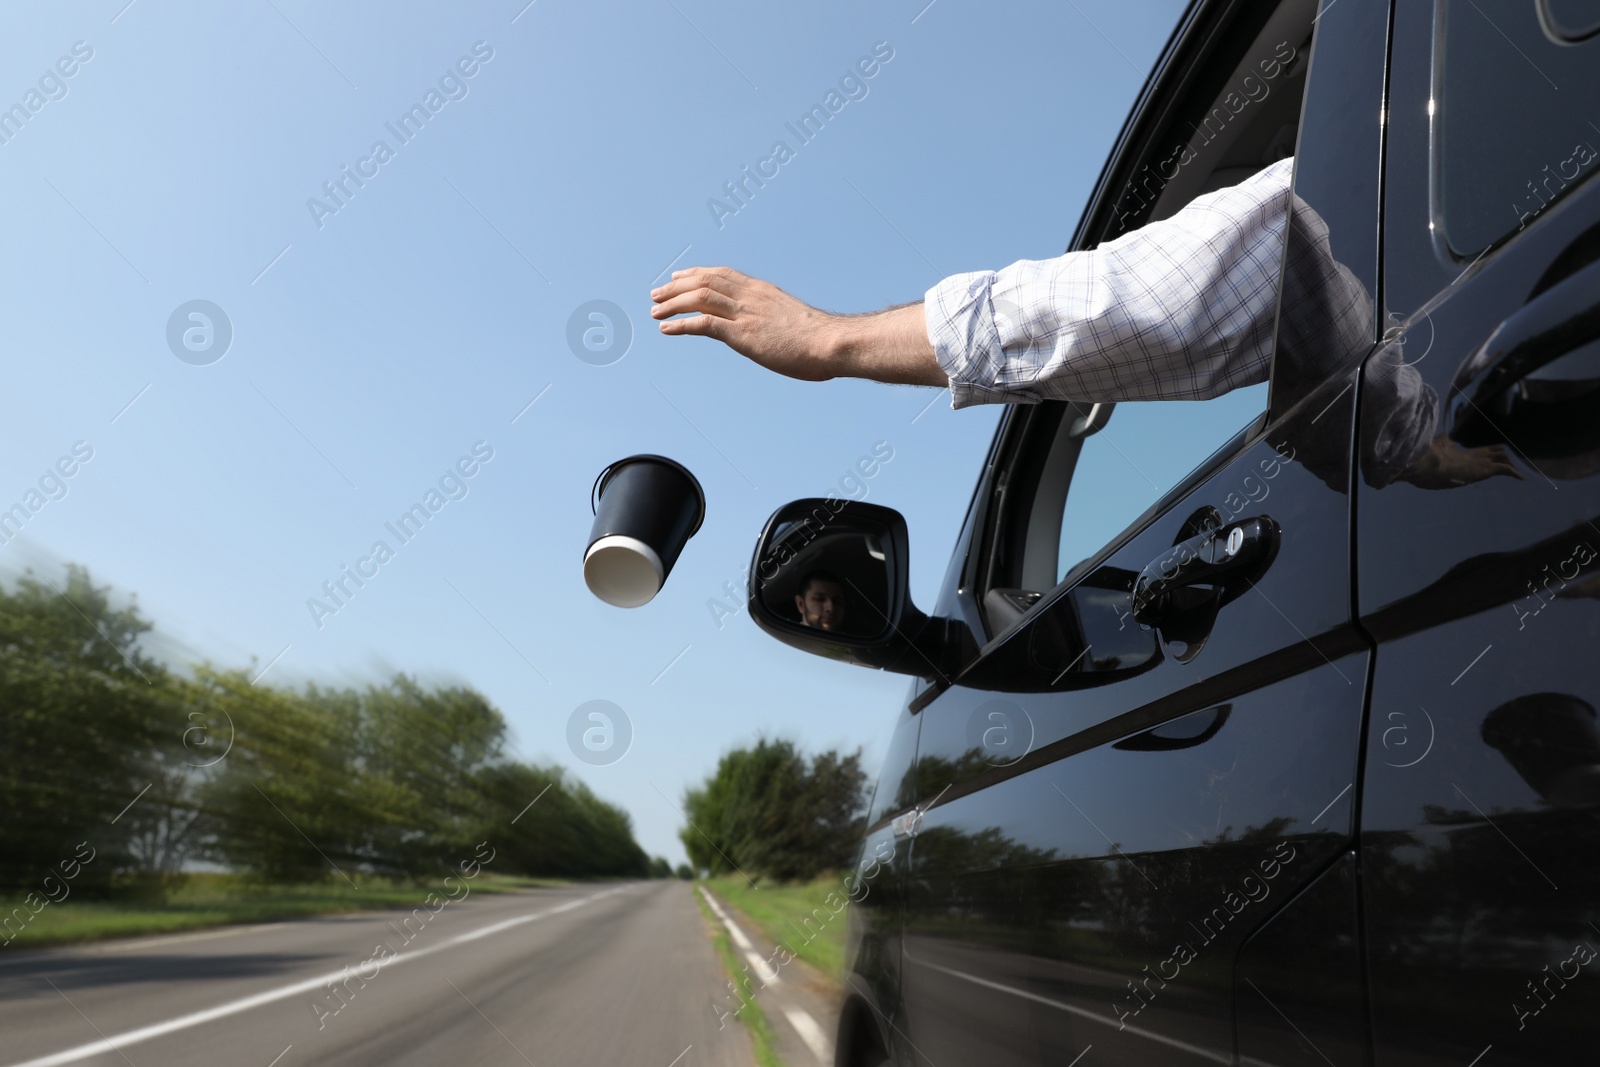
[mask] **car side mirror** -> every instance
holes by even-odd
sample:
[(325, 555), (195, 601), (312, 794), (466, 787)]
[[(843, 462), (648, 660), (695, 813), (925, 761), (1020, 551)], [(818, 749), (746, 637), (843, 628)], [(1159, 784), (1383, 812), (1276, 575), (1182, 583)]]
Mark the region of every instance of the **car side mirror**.
[(929, 678), (942, 677), (942, 627), (911, 605), (908, 586), (908, 539), (905, 521), (898, 512), (882, 506), (838, 499), (806, 498), (782, 506), (769, 519), (758, 542), (749, 575), (748, 604), (752, 618), (761, 629), (784, 643), (808, 652), (859, 665)]

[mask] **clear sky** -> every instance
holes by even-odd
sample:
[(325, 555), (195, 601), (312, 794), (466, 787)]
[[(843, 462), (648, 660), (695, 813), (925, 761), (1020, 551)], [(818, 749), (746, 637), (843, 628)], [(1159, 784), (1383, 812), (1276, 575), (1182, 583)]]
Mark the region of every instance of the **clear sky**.
[[(939, 277), (1062, 252), (1127, 110), (1184, 6), (1179, 0), (1014, 2), (880, 0), (782, 5), (686, 0), (314, 4), (304, 0), (100, 0), (82, 5), (10, 5), (0, 17), (0, 108), (20, 104), (27, 118), (0, 126), (0, 192), (11, 206), (0, 275), (8, 379), (0, 436), (0, 509), (17, 502), (80, 440), (94, 453), (0, 553), (0, 572), (77, 562), (137, 601), (159, 631), (150, 649), (169, 658), (271, 668), (267, 681), (357, 683), (399, 670), (480, 688), (509, 718), (520, 757), (557, 762), (630, 813), (644, 848), (680, 861), (678, 800), (727, 749), (762, 734), (791, 736), (808, 749), (863, 746), (874, 771), (907, 680), (809, 657), (763, 636), (742, 613), (719, 622), (708, 604), (739, 578), (765, 517), (790, 498), (826, 494), (879, 441), (893, 449), (866, 498), (901, 510), (910, 524), (913, 599), (929, 607), (999, 411), (950, 411), (947, 392), (846, 381), (807, 385), (772, 376), (708, 339), (659, 337), (647, 293), (670, 265), (731, 264), (825, 308), (853, 312), (918, 298)], [(694, 469), (708, 493), (708, 516), (660, 596), (640, 610), (612, 609), (589, 596), (580, 575), (593, 478), (611, 460), (642, 451), (666, 453)], [(597, 698), (618, 704), (633, 722), (632, 749), (609, 766), (580, 763), (566, 745), (568, 716)], [(578, 359), (567, 343), (568, 318), (594, 299), (618, 304), (632, 322), (632, 347), (607, 366)], [(204, 366), (178, 359), (167, 338), (173, 312), (198, 299), (220, 307), (233, 332), (225, 356)], [(384, 530), (480, 441), (494, 454), (408, 545)], [(315, 620), (306, 602), (383, 539), (395, 554), (335, 615)], [(782, 142), (791, 157), (740, 206), (723, 189)], [(787, 129), (832, 89), (843, 106), (808, 143)], [(414, 103), (428, 114), (419, 133), (396, 129)]]

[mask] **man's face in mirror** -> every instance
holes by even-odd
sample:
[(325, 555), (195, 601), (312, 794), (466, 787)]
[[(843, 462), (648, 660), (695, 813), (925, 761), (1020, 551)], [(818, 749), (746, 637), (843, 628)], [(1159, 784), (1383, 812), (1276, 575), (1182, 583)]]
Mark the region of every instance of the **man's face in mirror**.
[(810, 628), (836, 631), (843, 622), (846, 614), (846, 606), (843, 583), (827, 573), (812, 572), (803, 580), (800, 593), (794, 598), (802, 624)]

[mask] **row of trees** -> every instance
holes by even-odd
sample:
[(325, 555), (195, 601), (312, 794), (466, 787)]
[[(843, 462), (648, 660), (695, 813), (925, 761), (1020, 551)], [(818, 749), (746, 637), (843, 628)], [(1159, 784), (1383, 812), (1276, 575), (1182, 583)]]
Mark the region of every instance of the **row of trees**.
[(651, 859), (649, 863), (648, 872), (650, 877), (663, 879), (675, 877), (684, 880), (691, 880), (695, 877), (693, 869), (686, 863), (680, 864), (675, 870), (665, 857), (658, 856)]
[(695, 867), (716, 874), (737, 870), (749, 875), (762, 874), (780, 881), (807, 880), (823, 872), (852, 865), (864, 830), (867, 778), (861, 767), (861, 751), (842, 756), (833, 749), (806, 759), (791, 741), (761, 739), (753, 748), (739, 748), (725, 755), (703, 785), (686, 793), (685, 808), (689, 823), (679, 834)]
[(28, 886), (88, 841), (96, 856), (78, 877), (77, 888), (109, 885), (116, 873), (139, 872), (159, 878), (202, 859), (272, 880), (299, 881), (360, 872), (421, 877), (452, 867), (485, 840), (495, 849), (494, 871), (551, 876), (633, 876), (656, 872), (633, 838), (629, 817), (553, 767), (516, 762), (507, 756), (508, 730), (502, 714), (470, 687), (426, 686), (403, 674), (363, 690), (255, 685), (246, 672), (203, 667), (183, 675), (141, 652), (138, 639), (151, 628), (134, 605), (119, 608), (82, 568), (70, 567), (62, 584), (28, 574), (0, 595), (0, 886)]

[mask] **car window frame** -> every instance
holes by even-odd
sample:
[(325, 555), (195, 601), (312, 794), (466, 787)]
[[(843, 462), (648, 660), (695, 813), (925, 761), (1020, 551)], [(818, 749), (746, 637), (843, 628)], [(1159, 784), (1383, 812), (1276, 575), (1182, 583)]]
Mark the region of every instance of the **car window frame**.
[[(1010, 404), (997, 427), (990, 459), (972, 507), (977, 519), (967, 545), (959, 591), (964, 615), (975, 632), (975, 662), (1046, 610), (1076, 579), (1113, 554), (1194, 487), (1253, 444), (1266, 432), (1273, 415), (1271, 382), (1265, 408), (1142, 511), (1127, 527), (1057, 580), (1018, 618), (996, 626), (982, 602), (989, 589), (1004, 587), (990, 583), (1001, 544), (1011, 533), (1005, 527), (1016, 513), (1017, 469), (1032, 458), (1024, 454), (1043, 412), (1053, 412), (1056, 425), (1069, 402), (1048, 401), (1032, 405)], [(1222, 86), (1237, 67), (1237, 58), (1229, 58), (1226, 39), (1242, 17), (1249, 19), (1251, 44), (1278, 6), (1252, 8), (1244, 3), (1219, 4), (1209, 11), (1195, 3), (1133, 109), (1101, 174), (1068, 250), (1088, 249), (1114, 236), (1118, 221), (1134, 217), (1133, 229), (1147, 221), (1158, 206), (1153, 201), (1137, 214), (1116, 212), (1132, 176), (1166, 149), (1175, 122), (1191, 105), (1187, 101), (1199, 85)], [(1215, 19), (1202, 28), (1195, 25), (1202, 13)], [(1042, 445), (1046, 453), (1054, 443), (1053, 435)], [(1282, 263), (1277, 280), (1281, 297)], [(1069, 480), (1064, 502), (1072, 492)]]
[[(1089, 557), (1077, 563), (1042, 594), (1020, 617), (993, 631), (978, 649), (978, 659), (1002, 644), (1048, 609), (1086, 574), (1097, 568), (1197, 487), (1258, 442), (1267, 433), (1269, 413), (1263, 409), (1138, 515), (1132, 522)], [(1000, 527), (1007, 501), (990, 508), (985, 529), (981, 531), (981, 539), (975, 538), (974, 549), (984, 564), (988, 563), (996, 540), (1005, 534)], [(1009, 455), (1026, 448), (1027, 442), (1014, 441), (1018, 431), (1011, 430)], [(981, 601), (980, 586), (974, 586), (975, 600)], [(1007, 477), (1009, 471), (997, 470), (997, 478)], [(1012, 491), (1008, 484), (1002, 491)], [(1069, 478), (1068, 495), (1072, 492)]]
[[(1185, 110), (1185, 101), (1197, 92), (1202, 68), (1212, 67), (1198, 59), (1212, 55), (1229, 32), (1238, 25), (1241, 12), (1261, 10), (1257, 0), (1191, 0), (1160, 54), (1126, 116), (1067, 245), (1068, 251), (1092, 248), (1105, 239), (1118, 215), (1119, 199), (1139, 167), (1151, 158)], [(994, 489), (1018, 416), (1019, 405), (1008, 405), (995, 428), (985, 464), (970, 501), (967, 520), (940, 593), (938, 607), (951, 609), (947, 619), (953, 630), (965, 630), (963, 652), (958, 658), (958, 670), (971, 663), (1000, 635), (990, 632), (977, 593), (979, 573), (985, 560), (986, 532), (994, 516)], [(913, 700), (914, 705), (929, 700), (939, 687), (930, 685)], [(1141, 222), (1153, 209), (1153, 205), (1131, 214)]]
[[(1295, 390), (1286, 389), (1275, 351), (1266, 410), (1233, 435), (1089, 558), (1076, 564), (1019, 617), (993, 628), (980, 604), (988, 589), (982, 584), (997, 537), (995, 523), (1006, 520), (1005, 506), (1017, 491), (1009, 465), (1016, 454), (1018, 429), (1028, 425), (1016, 404), (1002, 417), (980, 493), (979, 522), (967, 544), (961, 591), (965, 615), (974, 621), (977, 652), (962, 668), (977, 662), (1049, 609), (1072, 583), (1105, 562), (1178, 500), (1248, 448), (1301, 411), (1321, 385), (1357, 368), (1370, 352), (1364, 352)], [(1343, 55), (1325, 77), (1327, 88), (1315, 95), (1331, 99), (1353, 84), (1381, 94), (1379, 111), (1386, 111), (1389, 102), (1395, 6), (1387, 3), (1378, 13), (1339, 13), (1331, 24), (1322, 19), (1334, 4), (1323, 0), (1314, 24), (1319, 33), (1310, 43), (1310, 64), (1295, 151), (1294, 189), (1299, 196), (1306, 145), (1306, 104), (1314, 98), (1316, 43), (1330, 33), (1342, 48), (1352, 47), (1349, 34), (1381, 29), (1381, 47), (1365, 65)], [(1385, 183), (1388, 133), (1386, 113), (1373, 130), (1363, 129), (1362, 158), (1370, 156), (1371, 182), (1360, 182), (1370, 199), (1353, 200), (1355, 214), (1330, 220), (1344, 240), (1355, 239), (1355, 270), (1377, 295), (1383, 292), (1385, 251), (1383, 237), (1389, 191)], [(1148, 161), (1165, 128), (1145, 115), (1131, 116), (1123, 138), (1105, 170), (1074, 238), (1073, 248), (1093, 247), (1088, 236), (1109, 234), (1119, 183)], [(1339, 130), (1330, 126), (1313, 140), (1323, 158)], [(1154, 109), (1164, 122), (1175, 108), (1151, 102), (1149, 92), (1139, 106)], [(1308, 171), (1319, 195), (1327, 182)], [(1278, 301), (1282, 299), (1283, 268), (1280, 262)], [(1181, 82), (1187, 86), (1196, 80), (1193, 70)], [(1371, 340), (1376, 344), (1379, 332), (1375, 323)]]

